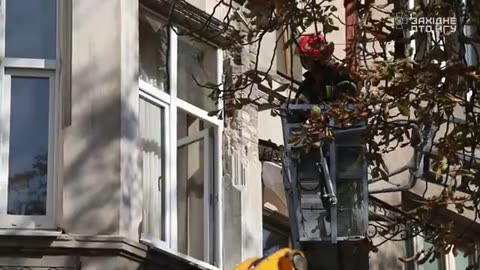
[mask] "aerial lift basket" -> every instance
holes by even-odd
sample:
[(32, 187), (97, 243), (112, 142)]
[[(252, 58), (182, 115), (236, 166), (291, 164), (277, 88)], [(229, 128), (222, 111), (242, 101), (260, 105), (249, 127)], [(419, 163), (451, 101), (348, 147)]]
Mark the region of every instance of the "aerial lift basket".
[[(365, 122), (345, 128), (334, 124), (332, 120), (328, 120), (333, 132), (333, 138), (328, 139), (318, 136), (318, 140), (323, 140), (323, 147), (312, 147), (307, 153), (305, 145), (291, 143), (292, 132), (301, 128), (304, 119), (300, 116), (311, 111), (312, 105), (308, 104), (289, 104), (283, 106), (282, 111), (286, 113), (282, 118), (283, 134), (284, 138), (283, 167), (284, 183), (288, 205), (290, 223), (294, 248), (302, 248), (302, 243), (315, 241), (337, 243), (337, 241), (351, 241), (360, 240), (365, 237), (368, 225), (367, 164), (365, 158), (365, 146), (362, 142), (362, 134), (366, 127)], [(321, 107), (322, 113), (327, 109), (321, 105), (315, 105)]]

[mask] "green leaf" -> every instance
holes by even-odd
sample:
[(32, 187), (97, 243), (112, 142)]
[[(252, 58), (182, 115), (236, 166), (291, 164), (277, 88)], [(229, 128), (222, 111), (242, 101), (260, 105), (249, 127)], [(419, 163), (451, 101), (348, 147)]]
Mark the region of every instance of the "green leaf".
[(418, 262), (417, 263), (421, 265), (426, 263), (432, 256), (433, 253), (430, 249), (424, 256), (422, 259), (418, 260)]
[(273, 82), (272, 76), (270, 74), (266, 74), (265, 77), (266, 80), (270, 88), (272, 88)]
[(274, 99), (274, 98), (273, 94), (269, 94), (268, 99), (267, 99), (269, 103), (273, 103)]
[(213, 116), (217, 115), (220, 111), (221, 110), (216, 110), (208, 112), (208, 116)]
[(284, 50), (288, 49), (291, 45), (295, 43), (295, 38), (291, 38), (285, 42), (283, 46), (283, 50)]
[(413, 49), (412, 48), (408, 48), (410, 49), (405, 50), (405, 55), (407, 58), (412, 56), (413, 52)]
[(241, 76), (238, 76), (238, 77), (234, 84), (235, 88), (240, 88), (242, 86), (243, 82), (243, 76), (239, 75)]
[(277, 92), (282, 92), (286, 90), (288, 88), (289, 88), (290, 85), (288, 84), (284, 84), (280, 86), (274, 90), (272, 91)]
[(258, 73), (253, 69), (251, 69), (245, 72), (244, 73), (245, 76), (252, 77)]
[(327, 22), (323, 24), (323, 32), (326, 33), (327, 33), (339, 30), (340, 29), (336, 26)]
[(398, 109), (401, 114), (408, 117), (410, 116), (410, 112), (409, 108), (406, 104), (398, 103), (397, 106)]

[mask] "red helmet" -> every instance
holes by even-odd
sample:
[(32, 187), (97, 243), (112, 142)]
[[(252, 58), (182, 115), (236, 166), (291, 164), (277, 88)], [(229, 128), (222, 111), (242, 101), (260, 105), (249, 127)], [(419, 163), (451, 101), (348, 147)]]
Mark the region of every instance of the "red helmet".
[(330, 60), (334, 50), (333, 43), (328, 43), (323, 35), (310, 34), (302, 36), (299, 42), (298, 46), (294, 52), (302, 57), (308, 57), (314, 60), (322, 62), (327, 62)]

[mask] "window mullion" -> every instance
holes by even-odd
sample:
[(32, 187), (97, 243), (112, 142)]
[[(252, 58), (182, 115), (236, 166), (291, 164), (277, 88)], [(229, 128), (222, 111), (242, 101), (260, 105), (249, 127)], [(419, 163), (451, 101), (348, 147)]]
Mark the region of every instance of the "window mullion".
[(48, 139), (48, 145), (47, 186), (47, 201), (46, 216), (51, 218), (53, 224), (55, 220), (55, 208), (56, 190), (55, 186), (57, 177), (57, 168), (58, 156), (57, 143), (59, 135), (57, 132), (58, 128), (58, 122), (59, 115), (58, 111), (59, 105), (58, 107), (57, 83), (56, 79), (57, 77), (55, 73), (54, 73), (49, 76), (49, 116)]
[[(10, 98), (9, 94), (10, 84), (10, 79), (5, 77), (5, 68), (3, 59), (5, 54), (5, 31), (0, 31), (0, 181), (6, 181), (4, 182), (0, 182), (0, 213), (6, 213), (7, 209), (8, 176), (9, 138), (9, 126)], [(5, 26), (5, 0), (0, 0), (0, 25)]]
[(210, 263), (212, 258), (212, 247), (213, 245), (212, 238), (214, 230), (212, 228), (211, 218), (213, 214), (211, 210), (211, 188), (213, 188), (211, 181), (213, 179), (212, 174), (213, 170), (211, 170), (212, 160), (211, 152), (210, 135), (209, 129), (205, 129), (202, 133), (203, 133), (203, 152), (204, 180), (204, 242), (204, 257), (206, 261)]
[(169, 56), (168, 54), (169, 61), (168, 65), (169, 73), (168, 83), (170, 94), (170, 102), (169, 113), (171, 126), (169, 126), (168, 133), (170, 149), (170, 166), (168, 169), (170, 173), (170, 181), (167, 182), (166, 203), (167, 201), (167, 214), (166, 218), (169, 225), (167, 233), (167, 242), (174, 251), (178, 249), (178, 230), (177, 223), (178, 225), (177, 206), (177, 131), (176, 127), (177, 119), (177, 65), (178, 67), (177, 58), (178, 60), (177, 50), (178, 38), (175, 32), (171, 29), (169, 29)]
[[(11, 76), (3, 76), (3, 91), (0, 91), (0, 135), (0, 213), (3, 215), (7, 213), (8, 193), (8, 182), (9, 166), (8, 168), (9, 155), (10, 121), (10, 104)], [(5, 226), (5, 224), (1, 224), (1, 228)]]
[(40, 59), (18, 58), (3, 58), (3, 60), (5, 68), (18, 68), (29, 69), (50, 70), (56, 70), (57, 68), (57, 60), (44, 59)]
[[(0, 31), (0, 59), (4, 59), (5, 51), (5, 31), (3, 30), (4, 31)], [(5, 0), (0, 0), (0, 25), (4, 26), (5, 24), (5, 11), (6, 9)], [(1, 74), (2, 72), (3, 74), (3, 61), (0, 61), (0, 65), (2, 68)], [(0, 75), (0, 80), (2, 79)]]
[[(214, 233), (216, 233), (215, 246), (216, 266), (223, 270), (223, 228), (222, 224), (223, 218), (223, 175), (222, 152), (222, 147), (223, 125), (221, 124), (215, 129), (213, 151), (214, 159), (216, 162), (213, 167), (214, 168), (215, 190), (215, 195), (214, 206), (216, 211), (214, 229)], [(220, 86), (220, 89), (223, 90), (223, 51), (218, 48), (217, 55), (217, 82)], [(218, 109), (223, 109), (223, 102), (221, 99), (218, 104)]]
[(147, 93), (157, 99), (165, 103), (166, 104), (170, 104), (170, 99), (171, 99), (169, 94), (162, 91), (156, 87), (141, 79), (139, 81), (139, 87), (142, 92)]

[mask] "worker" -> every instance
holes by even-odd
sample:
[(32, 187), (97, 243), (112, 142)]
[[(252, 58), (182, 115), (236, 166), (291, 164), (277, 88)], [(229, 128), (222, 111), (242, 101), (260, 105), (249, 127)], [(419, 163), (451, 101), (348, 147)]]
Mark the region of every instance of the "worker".
[(307, 270), (307, 262), (303, 253), (299, 251), (286, 248), (284, 248), (277, 251), (272, 254), (265, 256), (261, 258), (256, 257), (248, 259), (239, 264), (234, 270)]
[(318, 104), (322, 102), (330, 102), (336, 100), (342, 95), (355, 95), (357, 91), (355, 82), (351, 77), (348, 72), (342, 70), (339, 64), (332, 60), (334, 45), (333, 43), (327, 43), (325, 37), (322, 35), (311, 34), (303, 36), (300, 40), (295, 52), (300, 57), (302, 65), (307, 71), (303, 75), (305, 78), (301, 84), (295, 98), (297, 103), (302, 100), (311, 104)]
[[(341, 68), (340, 64), (333, 61), (334, 44), (331, 42), (327, 42), (324, 35), (310, 34), (302, 36), (295, 51), (296, 54), (300, 56), (302, 66), (307, 70), (303, 75), (305, 78), (301, 84), (295, 97), (295, 103), (300, 103), (317, 104), (333, 102), (343, 95), (351, 96), (355, 96), (357, 92), (356, 84), (347, 71)], [(322, 172), (319, 180), (320, 196), (324, 209), (326, 209), (325, 222), (331, 222), (330, 208), (333, 202), (327, 186), (326, 172), (319, 165), (318, 169)], [(302, 112), (298, 111), (290, 114), (290, 121), (303, 122), (315, 115), (321, 114), (320, 108), (314, 105), (310, 112)], [(313, 158), (307, 155), (301, 162), (309, 163), (308, 159)], [(321, 162), (315, 159), (313, 164), (319, 164)], [(316, 150), (310, 149), (315, 152), (314, 156), (317, 156)]]

